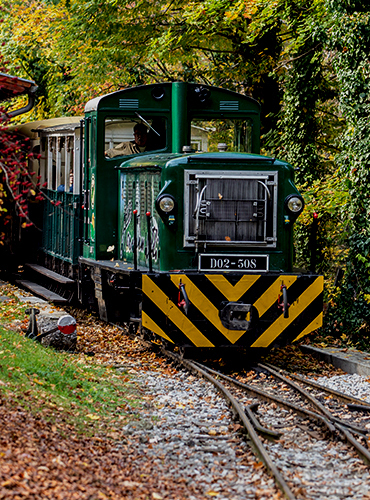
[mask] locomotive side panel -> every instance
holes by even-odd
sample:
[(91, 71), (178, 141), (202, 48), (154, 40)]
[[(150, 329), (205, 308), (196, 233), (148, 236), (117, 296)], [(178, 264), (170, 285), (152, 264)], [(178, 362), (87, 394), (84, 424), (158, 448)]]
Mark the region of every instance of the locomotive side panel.
[(160, 190), (160, 171), (154, 172), (147, 171), (139, 173), (131, 172), (121, 172), (120, 177), (120, 188), (119, 229), (120, 244), (119, 251), (119, 260), (134, 263), (135, 259), (138, 266), (142, 268), (149, 268), (149, 251), (151, 254), (151, 265), (153, 269), (159, 269), (160, 246), (159, 223), (159, 217), (155, 210), (155, 201)]

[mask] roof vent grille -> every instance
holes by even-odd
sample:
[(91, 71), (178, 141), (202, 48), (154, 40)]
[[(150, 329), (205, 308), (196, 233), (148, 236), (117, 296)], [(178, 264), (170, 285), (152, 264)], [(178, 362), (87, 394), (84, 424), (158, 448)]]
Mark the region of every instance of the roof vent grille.
[(119, 99), (119, 108), (124, 109), (135, 109), (139, 108), (139, 100), (137, 99)]
[(239, 110), (239, 101), (220, 101), (220, 110), (223, 111), (234, 111)]

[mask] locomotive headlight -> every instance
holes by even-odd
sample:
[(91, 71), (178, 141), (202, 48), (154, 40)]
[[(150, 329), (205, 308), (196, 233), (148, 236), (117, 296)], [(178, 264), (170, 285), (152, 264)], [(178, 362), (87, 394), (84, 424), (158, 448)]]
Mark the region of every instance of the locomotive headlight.
[(173, 197), (168, 195), (163, 195), (157, 201), (159, 209), (164, 212), (167, 213), (171, 212), (174, 209), (175, 205), (175, 201)]
[(289, 211), (293, 214), (297, 215), (302, 211), (304, 206), (304, 202), (303, 200), (300, 196), (294, 195), (290, 195), (292, 196), (287, 197), (285, 201), (286, 206)]

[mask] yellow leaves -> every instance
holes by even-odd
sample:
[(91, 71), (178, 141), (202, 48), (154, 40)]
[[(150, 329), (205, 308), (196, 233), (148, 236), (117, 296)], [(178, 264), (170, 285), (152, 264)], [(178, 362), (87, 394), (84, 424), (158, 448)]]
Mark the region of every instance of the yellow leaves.
[(52, 462), (58, 465), (65, 467), (66, 465), (61, 458), (61, 457), (59, 454), (57, 457), (52, 459)]
[(229, 19), (229, 20), (233, 20), (237, 18), (238, 17), (238, 13), (232, 12), (225, 12), (225, 17)]
[(206, 492), (206, 495), (213, 497), (215, 497), (219, 495), (219, 492), (217, 492), (213, 490), (208, 490), (210, 491)]
[(8, 23), (11, 28), (13, 40), (26, 49), (35, 49), (40, 52), (46, 48), (49, 54), (55, 45), (55, 41), (60, 38), (63, 34), (62, 24), (70, 14), (63, 4), (63, 2), (58, 2), (57, 6), (51, 3), (43, 4), (37, 8), (37, 4), (24, 2), (14, 5), (11, 14), (8, 18)]
[(87, 414), (86, 417), (92, 420), (99, 420), (100, 418), (100, 416), (96, 414)]
[(364, 294), (364, 298), (367, 303), (370, 304), (370, 294)]
[(109, 497), (104, 494), (103, 492), (99, 491), (97, 495), (97, 498), (101, 500), (109, 500)]

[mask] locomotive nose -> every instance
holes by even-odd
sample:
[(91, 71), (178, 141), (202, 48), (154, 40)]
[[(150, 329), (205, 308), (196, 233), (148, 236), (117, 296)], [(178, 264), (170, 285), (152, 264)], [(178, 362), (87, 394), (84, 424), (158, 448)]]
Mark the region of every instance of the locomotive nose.
[(219, 314), (223, 326), (231, 330), (246, 330), (250, 329), (255, 325), (259, 318), (258, 310), (251, 304), (246, 304), (238, 302), (229, 302), (221, 309)]

